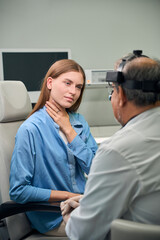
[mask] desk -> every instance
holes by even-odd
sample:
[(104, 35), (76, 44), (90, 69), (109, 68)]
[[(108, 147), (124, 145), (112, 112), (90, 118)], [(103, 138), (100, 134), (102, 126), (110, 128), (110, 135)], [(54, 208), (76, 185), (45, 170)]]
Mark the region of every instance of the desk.
[(93, 126), (95, 127), (91, 126), (90, 129), (90, 130), (98, 145), (100, 144), (111, 136), (121, 128), (121, 126), (119, 125), (108, 126), (110, 125), (106, 126)]

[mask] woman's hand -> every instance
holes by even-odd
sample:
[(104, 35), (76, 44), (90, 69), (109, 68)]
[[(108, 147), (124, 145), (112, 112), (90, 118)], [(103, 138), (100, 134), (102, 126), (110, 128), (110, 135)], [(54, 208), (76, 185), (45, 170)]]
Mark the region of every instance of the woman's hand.
[(69, 118), (69, 116), (65, 109), (62, 108), (59, 104), (54, 101), (53, 100), (51, 104), (51, 102), (47, 101), (45, 105), (46, 106), (46, 110), (48, 113), (59, 126), (61, 130), (65, 135), (69, 143), (74, 139), (77, 134), (71, 125)]
[(76, 196), (69, 199), (63, 202), (61, 202), (60, 207), (61, 207), (61, 211), (63, 218), (64, 222), (67, 223), (67, 222), (70, 217), (70, 213), (76, 208), (80, 205), (79, 202), (79, 200), (84, 196), (82, 195), (78, 195), (80, 196)]

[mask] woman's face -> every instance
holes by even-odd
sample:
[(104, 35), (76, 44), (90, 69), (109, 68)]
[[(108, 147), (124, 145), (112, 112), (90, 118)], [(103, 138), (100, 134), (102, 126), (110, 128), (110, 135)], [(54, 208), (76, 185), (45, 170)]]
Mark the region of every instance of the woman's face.
[(83, 87), (84, 81), (82, 74), (80, 72), (76, 72), (72, 71), (70, 72), (64, 73), (59, 76), (58, 78), (54, 79), (50, 77), (47, 80), (47, 88), (51, 90), (50, 94), (50, 98), (49, 101), (51, 101), (53, 100), (58, 103), (61, 107), (65, 108), (69, 108), (77, 101), (80, 96), (82, 87)]

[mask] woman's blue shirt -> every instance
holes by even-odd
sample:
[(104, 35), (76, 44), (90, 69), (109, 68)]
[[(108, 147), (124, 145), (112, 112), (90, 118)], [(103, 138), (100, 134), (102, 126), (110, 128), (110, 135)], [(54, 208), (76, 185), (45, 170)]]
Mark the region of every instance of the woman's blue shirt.
[[(69, 113), (70, 121), (72, 126), (78, 134), (71, 143), (66, 144), (59, 134), (59, 127), (48, 114), (45, 107), (44, 107), (33, 114), (20, 126), (15, 139), (15, 146), (11, 161), (10, 184), (10, 196), (12, 200), (21, 203), (36, 201), (48, 201), (52, 190), (56, 190), (67, 191), (77, 193), (83, 193), (84, 191), (86, 179), (85, 178), (84, 173), (88, 174), (89, 172), (92, 161), (97, 149), (97, 144), (92, 136), (88, 125), (83, 116), (77, 113)], [(28, 212), (27, 214), (33, 228), (37, 229), (39, 232), (44, 233), (58, 226), (62, 220), (62, 217), (60, 213)]]

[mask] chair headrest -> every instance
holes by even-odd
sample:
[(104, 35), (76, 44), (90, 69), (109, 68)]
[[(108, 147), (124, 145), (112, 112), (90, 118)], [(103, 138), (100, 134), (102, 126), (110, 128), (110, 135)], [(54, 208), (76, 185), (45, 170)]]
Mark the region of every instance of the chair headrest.
[(0, 122), (8, 122), (20, 120), (25, 120), (29, 113), (31, 112), (32, 108), (30, 99), (26, 88), (24, 84), (20, 81), (0, 81)]

